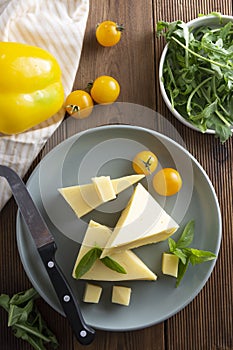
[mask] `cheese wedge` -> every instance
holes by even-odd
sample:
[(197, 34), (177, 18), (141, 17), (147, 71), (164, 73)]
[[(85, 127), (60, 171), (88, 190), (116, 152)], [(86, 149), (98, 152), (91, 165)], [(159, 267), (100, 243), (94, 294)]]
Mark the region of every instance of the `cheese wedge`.
[[(90, 212), (105, 202), (100, 197), (95, 184), (91, 183), (92, 184), (78, 185), (57, 189), (71, 207), (79, 218)], [(146, 175), (132, 175), (119, 178), (111, 180), (114, 191), (116, 195), (118, 194), (132, 185), (144, 178)]]
[[(96, 260), (91, 269), (84, 274), (80, 279), (90, 280), (111, 281), (136, 280), (156, 280), (157, 276), (131, 251), (125, 251), (118, 254), (112, 254), (111, 257), (113, 259), (117, 262), (126, 270), (126, 274), (119, 273), (112, 270), (103, 264), (100, 260)], [(102, 248), (105, 246), (112, 232), (109, 228), (96, 222), (91, 220), (88, 227), (72, 273), (72, 277), (76, 278), (75, 273), (76, 268), (78, 264), (84, 255), (92, 248), (97, 245)]]
[(140, 246), (165, 240), (175, 232), (179, 226), (165, 211), (143, 186), (139, 183), (136, 187), (132, 196), (127, 206), (122, 213), (112, 234), (109, 239), (103, 252), (101, 258), (105, 256), (120, 252), (127, 249), (131, 249)]
[(95, 188), (97, 192), (100, 199), (104, 202), (106, 202), (116, 198), (116, 194), (113, 187), (112, 183), (110, 179), (110, 176), (102, 176), (98, 177), (92, 178), (92, 182), (95, 184)]

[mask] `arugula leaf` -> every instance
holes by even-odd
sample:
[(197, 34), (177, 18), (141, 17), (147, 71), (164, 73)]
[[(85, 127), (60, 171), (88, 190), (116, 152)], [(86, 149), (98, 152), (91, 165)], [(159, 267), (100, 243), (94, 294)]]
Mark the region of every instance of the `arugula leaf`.
[(157, 32), (158, 36), (164, 36), (168, 44), (168, 48), (164, 64), (162, 80), (166, 91), (173, 107), (175, 109), (192, 124), (203, 132), (210, 128), (215, 130), (216, 135), (223, 144), (232, 134), (233, 118), (232, 110), (233, 106), (233, 23), (229, 21), (224, 26), (221, 22), (221, 14), (217, 13), (211, 13), (219, 18), (219, 26), (212, 29), (208, 26), (203, 26), (194, 30), (181, 21), (170, 22), (159, 21), (157, 24)]
[(104, 265), (113, 270), (119, 273), (126, 274), (127, 272), (118, 262), (111, 258), (107, 256), (99, 260), (104, 264)]
[[(97, 259), (99, 259), (102, 253), (102, 249), (98, 247), (93, 247), (95, 248), (90, 249), (82, 258), (79, 262), (75, 270), (75, 275), (77, 279), (81, 277), (88, 271), (89, 271)], [(100, 260), (104, 265), (113, 270), (117, 272), (125, 274), (127, 273), (126, 271), (118, 262), (108, 256), (101, 259)]]
[(9, 304), (10, 298), (9, 296), (5, 294), (1, 294), (0, 297), (0, 306), (2, 306), (8, 313), (9, 308)]
[(194, 236), (194, 227), (195, 225), (194, 220), (190, 220), (186, 225), (180, 237), (176, 243), (172, 238), (168, 238), (169, 252), (175, 255), (179, 258), (178, 273), (176, 284), (176, 288), (179, 285), (187, 269), (190, 262), (193, 265), (199, 264), (216, 258), (215, 254), (211, 252), (197, 249), (189, 247), (193, 240)]
[(90, 249), (82, 258), (77, 266), (75, 270), (75, 275), (77, 279), (81, 277), (88, 271), (89, 271), (95, 262), (96, 260), (100, 258), (102, 252), (101, 248), (97, 247), (93, 247), (95, 248)]
[(27, 303), (24, 307), (20, 307), (16, 305), (12, 304), (10, 304), (8, 319), (8, 325), (9, 327), (19, 322), (24, 322), (27, 320), (28, 314), (32, 311), (34, 306), (33, 301), (34, 300), (31, 300), (27, 302)]
[(39, 298), (39, 294), (35, 291), (34, 287), (26, 291), (16, 294), (11, 298), (5, 294), (0, 294), (0, 304), (8, 313), (8, 326), (11, 326), (15, 336), (24, 340), (28, 342), (34, 349), (39, 350), (46, 350), (44, 344), (49, 344), (55, 349), (59, 346), (58, 342), (54, 334), (49, 330), (40, 313), (37, 307), (34, 302), (35, 299)]
[(165, 34), (163, 33), (164, 29), (168, 28), (169, 24), (169, 22), (162, 21), (158, 21), (156, 27), (156, 31), (158, 36)]
[(37, 292), (34, 288), (31, 288), (26, 291), (18, 293), (12, 296), (12, 298), (10, 300), (10, 304), (16, 305), (20, 305), (26, 303), (28, 301), (37, 299), (39, 296)]

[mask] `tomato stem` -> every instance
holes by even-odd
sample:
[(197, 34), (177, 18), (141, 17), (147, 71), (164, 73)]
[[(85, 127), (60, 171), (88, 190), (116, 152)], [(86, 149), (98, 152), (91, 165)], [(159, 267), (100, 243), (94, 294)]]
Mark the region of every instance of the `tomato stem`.
[(86, 92), (90, 93), (91, 89), (92, 89), (94, 81), (90, 81), (87, 85), (85, 89)]
[(143, 163), (145, 167), (149, 172), (150, 174), (151, 172), (150, 168), (151, 164), (151, 161), (152, 157), (151, 156), (147, 159), (146, 163), (145, 161), (141, 159), (141, 160)]
[(123, 32), (121, 31), (125, 30), (124, 25), (122, 24), (118, 24), (120, 25), (116, 24), (116, 27), (117, 31)]
[(71, 108), (70, 114), (72, 115), (73, 114), (80, 111), (80, 107), (77, 105), (70, 104), (70, 105), (65, 106), (65, 108)]

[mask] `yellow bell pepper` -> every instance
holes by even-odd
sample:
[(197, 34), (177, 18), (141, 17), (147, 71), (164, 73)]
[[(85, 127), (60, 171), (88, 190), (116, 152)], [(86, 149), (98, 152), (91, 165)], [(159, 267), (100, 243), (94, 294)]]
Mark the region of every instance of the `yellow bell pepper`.
[(48, 52), (38, 47), (31, 46), (24, 44), (12, 42), (0, 42), (0, 132), (6, 134), (15, 134), (20, 133), (40, 123), (54, 115), (62, 106), (64, 98), (64, 92), (61, 80), (61, 70), (59, 65), (55, 58)]

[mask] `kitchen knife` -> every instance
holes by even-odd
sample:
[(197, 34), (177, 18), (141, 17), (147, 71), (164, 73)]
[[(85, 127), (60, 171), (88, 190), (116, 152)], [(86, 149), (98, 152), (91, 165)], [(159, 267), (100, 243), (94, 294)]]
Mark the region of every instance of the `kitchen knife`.
[(34, 240), (35, 244), (49, 276), (59, 300), (74, 333), (79, 342), (84, 345), (90, 344), (94, 340), (95, 331), (89, 326), (85, 322), (82, 316), (79, 305), (70, 288), (61, 270), (55, 260), (56, 244), (53, 237), (30, 195), (24, 183), (18, 175), (13, 170), (6, 166), (0, 165), (0, 176), (5, 177), (10, 186), (16, 202), (23, 218)]

